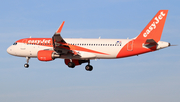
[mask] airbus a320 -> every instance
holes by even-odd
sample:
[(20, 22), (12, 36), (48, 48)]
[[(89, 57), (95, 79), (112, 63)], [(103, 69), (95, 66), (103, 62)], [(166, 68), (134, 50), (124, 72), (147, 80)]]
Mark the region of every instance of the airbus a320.
[(92, 71), (94, 66), (90, 65), (90, 60), (95, 59), (113, 59), (133, 56), (158, 50), (164, 48), (169, 47), (170, 43), (168, 42), (160, 41), (161, 36), (163, 31), (163, 29), (168, 12), (168, 10), (160, 10), (153, 18), (137, 37), (130, 39), (83, 39), (63, 38), (60, 34), (62, 29), (65, 22), (64, 20), (63, 22), (52, 37), (53, 38), (27, 38), (21, 39), (17, 41), (7, 49), (7, 52), (12, 55), (20, 57), (24, 57), (27, 59), (27, 63), (24, 64), (24, 67), (27, 68), (29, 67), (29, 62), (30, 58), (38, 58), (39, 61), (50, 61), (54, 60), (58, 58), (62, 58), (67, 66), (71, 68), (75, 68), (74, 67), (82, 64), (83, 63), (89, 63), (84, 68), (88, 71)]

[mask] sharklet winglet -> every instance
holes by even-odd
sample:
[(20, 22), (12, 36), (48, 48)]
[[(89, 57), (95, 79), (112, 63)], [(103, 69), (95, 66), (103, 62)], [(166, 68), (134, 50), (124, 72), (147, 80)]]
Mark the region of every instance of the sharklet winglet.
[(64, 20), (58, 29), (57, 28), (56, 34), (60, 34), (62, 29), (65, 22)]

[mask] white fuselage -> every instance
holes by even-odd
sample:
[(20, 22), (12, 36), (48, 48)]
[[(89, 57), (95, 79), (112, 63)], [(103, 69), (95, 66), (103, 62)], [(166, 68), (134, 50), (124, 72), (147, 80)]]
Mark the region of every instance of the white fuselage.
[[(78, 54), (80, 54), (82, 59), (87, 59), (85, 58), (94, 59), (111, 59), (116, 58), (117, 55), (124, 45), (128, 43), (131, 40), (129, 39), (65, 39), (69, 44), (79, 46), (87, 49), (91, 49), (91, 50), (100, 52), (105, 53), (108, 55), (84, 51), (78, 51), (77, 49)], [(38, 51), (43, 50), (53, 50), (53, 47), (44, 46), (40, 45), (32, 44), (22, 43), (18, 43), (15, 45), (13, 45), (8, 48), (7, 51), (9, 54), (21, 57), (37, 57), (37, 55)], [(63, 56), (63, 54), (61, 58), (65, 58), (68, 56)]]
[[(118, 53), (119, 53), (124, 46), (132, 40), (134, 39), (65, 39), (65, 41), (69, 44), (73, 46), (78, 46), (85, 49), (81, 50), (82, 49), (75, 50), (80, 56), (81, 57), (73, 56), (66, 54), (67, 55), (62, 54), (60, 58), (69, 59), (113, 59), (117, 58)], [(7, 52), (12, 55), (22, 57), (31, 57), (36, 58), (37, 56), (38, 51), (43, 50), (53, 50), (53, 46), (51, 46), (39, 45), (35, 44), (21, 43), (20, 42), (16, 44), (11, 46), (7, 49)], [(169, 43), (167, 42), (159, 41), (157, 46), (156, 49), (159, 49), (164, 48), (169, 46)], [(124, 49), (127, 49), (128, 52), (132, 52), (135, 46), (134, 46), (132, 42), (131, 46), (128, 46)], [(86, 50), (87, 49), (89, 50)]]

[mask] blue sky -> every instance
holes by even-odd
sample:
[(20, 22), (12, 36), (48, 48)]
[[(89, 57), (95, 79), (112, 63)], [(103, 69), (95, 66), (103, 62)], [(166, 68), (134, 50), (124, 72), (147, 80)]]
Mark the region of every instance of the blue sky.
[(26, 70), (23, 66), (26, 61), (24, 58), (15, 57), (7, 54), (6, 50), (12, 43), (21, 38), (36, 37), (51, 37), (63, 21), (66, 21), (62, 33), (63, 38), (99, 38), (100, 35), (103, 38), (131, 38), (136, 37), (160, 9), (167, 9), (169, 10), (161, 40), (169, 42), (173, 44), (179, 45), (180, 31), (180, 9), (178, 0), (115, 0), (78, 0), (74, 1), (70, 0), (37, 0), (32, 0), (28, 1), (20, 0), (8, 0), (4, 1), (1, 1), (0, 8), (0, 42), (1, 47), (0, 62), (0, 102), (30, 102), (34, 101), (43, 102), (55, 101), (68, 102), (76, 101), (74, 102), (129, 102), (179, 102), (180, 97), (180, 61), (179, 46), (171, 47), (154, 52), (132, 57), (119, 59), (90, 61), (94, 67), (94, 71), (90, 72), (85, 71), (84, 67), (86, 64), (79, 66), (74, 69), (69, 69), (61, 58), (51, 62), (41, 62), (36, 59), (30, 59), (30, 68)]

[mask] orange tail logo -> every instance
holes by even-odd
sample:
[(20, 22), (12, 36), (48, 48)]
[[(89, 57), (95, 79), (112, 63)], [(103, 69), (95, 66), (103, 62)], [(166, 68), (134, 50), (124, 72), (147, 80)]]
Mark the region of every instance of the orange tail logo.
[(136, 39), (145, 40), (149, 39), (153, 39), (157, 42), (160, 40), (162, 33), (165, 22), (167, 16), (168, 10), (160, 10), (149, 23), (143, 30)]

